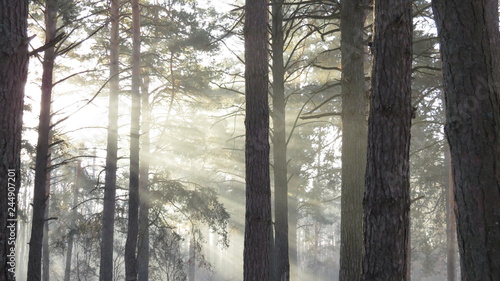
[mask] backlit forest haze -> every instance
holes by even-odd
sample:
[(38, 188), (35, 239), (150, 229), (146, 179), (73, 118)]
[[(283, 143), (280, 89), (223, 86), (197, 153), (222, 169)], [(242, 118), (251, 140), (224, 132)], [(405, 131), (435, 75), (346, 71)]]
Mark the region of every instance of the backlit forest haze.
[(233, 1), (163, 0), (0, 0), (0, 225), (0, 280), (54, 280), (302, 281), (432, 281), (445, 280), (494, 281), (500, 279), (500, 61), (499, 1), (493, 0), (319, 0), (245, 0)]

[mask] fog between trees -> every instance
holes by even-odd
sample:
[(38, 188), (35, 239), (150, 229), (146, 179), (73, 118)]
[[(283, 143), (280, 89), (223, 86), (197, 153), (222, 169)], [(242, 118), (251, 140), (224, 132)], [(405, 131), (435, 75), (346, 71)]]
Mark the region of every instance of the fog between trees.
[(500, 259), (498, 218), (500, 141), (498, 1), (393, 1), (306, 1), (262, 0), (212, 3), (193, 0), (140, 0), (80, 1), (76, 0), (0, 1), (0, 46), (1, 186), (8, 196), (1, 198), (2, 230), (0, 237), (1, 280), (23, 280), (419, 280), (496, 280), (500, 274)]

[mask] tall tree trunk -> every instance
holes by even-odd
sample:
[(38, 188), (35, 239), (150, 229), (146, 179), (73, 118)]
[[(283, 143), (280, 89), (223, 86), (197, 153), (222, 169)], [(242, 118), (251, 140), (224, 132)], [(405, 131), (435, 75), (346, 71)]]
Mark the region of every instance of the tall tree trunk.
[(116, 167), (118, 156), (118, 98), (120, 90), (120, 67), (118, 62), (119, 50), (119, 43), (120, 0), (111, 0), (111, 27), (110, 40), (109, 59), (110, 63), (109, 70), (109, 98), (108, 121), (108, 135), (106, 151), (106, 176), (104, 186), (104, 198), (102, 216), (101, 251), (101, 258), (99, 270), (99, 281), (113, 280), (113, 247), (115, 228)]
[[(42, 255), (43, 259), (42, 264), (42, 281), (50, 281), (50, 267), (49, 234), (48, 236), (49, 230), (49, 219), (50, 201), (50, 197), (51, 181), (50, 170), (47, 176), (47, 179), (45, 189), (46, 204), (44, 214), (43, 240), (42, 251)], [(50, 166), (51, 161), (50, 150), (49, 148), (49, 155), (47, 161), (47, 166)], [(53, 140), (49, 135), (49, 143)]]
[(267, 29), (268, 23), (267, 0), (246, 0), (244, 32), (245, 42), (245, 74), (246, 116), (245, 122), (246, 134), (245, 149), (246, 167), (246, 204), (245, 227), (244, 256), (244, 281), (268, 281), (270, 270), (270, 233), (272, 229), (270, 180), (269, 169), (269, 116), (268, 93), (268, 34)]
[(484, 281), (497, 280), (500, 275), (500, 214), (498, 207), (500, 199), (500, 37), (498, 15), (498, 1), (494, 0), (475, 1), (471, 0), (450, 1), (432, 0), (433, 8), (440, 41), (440, 48), (443, 67), (446, 119), (445, 131), (449, 143), (452, 164), (457, 214), (457, 224), (462, 280), (480, 280)]
[(365, 187), (366, 153), (367, 145), (367, 100), (364, 71), (365, 47), (363, 38), (368, 0), (341, 0), (341, 27), (342, 77), (341, 81), (342, 101), (342, 152), (341, 221), (340, 267), (339, 280), (344, 281), (356, 281), (361, 280), (361, 270), (363, 250), (363, 198)]
[(110, 44), (110, 69), (109, 100), (106, 157), (106, 169), (103, 206), (103, 215), (101, 239), (100, 267), (99, 270), (99, 280), (104, 281), (113, 280), (114, 226), (115, 212), (117, 156), (118, 121), (119, 81), (119, 19), (120, 15), (119, 12), (120, 0), (112, 0), (110, 9), (111, 19)]
[(285, 97), (284, 78), (285, 72), (283, 56), (284, 51), (283, 24), (283, 0), (272, 0), (272, 74), (273, 78), (272, 87), (273, 112), (272, 116), (273, 124), (273, 155), (274, 161), (273, 166), (274, 170), (275, 214), (274, 260), (277, 280), (284, 281), (288, 281), (290, 277), (288, 223), (288, 187), (287, 164), (286, 122), (285, 109)]
[(406, 280), (409, 239), (409, 160), (410, 132), (412, 111), (411, 104), (412, 25), (412, 2), (408, 0), (378, 0), (375, 4), (375, 17), (373, 50), (374, 58), (372, 77), (372, 90), (369, 122), (366, 179), (366, 190), (364, 198), (364, 237), (363, 280)]
[(26, 83), (28, 70), (28, 43), (27, 32), (28, 0), (15, 1), (7, 0), (0, 0), (0, 49), (0, 180), (0, 189), (2, 193), (0, 199), (0, 281), (15, 280), (15, 262), (12, 263), (15, 258), (15, 237), (11, 238), (11, 234), (17, 229), (17, 213), (18, 193), (20, 185), (20, 160), (22, 121), (24, 98), (24, 87)]
[(295, 281), (299, 280), (298, 255), (298, 243), (297, 234), (298, 212), (298, 201), (297, 199), (298, 181), (293, 179), (299, 176), (292, 176), (289, 187), (289, 192), (291, 195), (289, 199), (289, 217), (288, 221), (289, 225), (289, 242), (290, 276), (290, 280)]
[[(45, 208), (47, 200), (45, 189), (48, 173), (49, 142), (51, 111), (51, 99), (53, 84), (53, 73), (55, 57), (56, 57), (55, 49), (53, 46), (45, 49), (43, 64), (41, 106), (40, 111), (38, 131), (38, 139), (36, 151), (35, 176), (33, 198), (33, 210), (32, 225), (28, 266), (28, 281), (41, 280), (42, 256), (43, 233)], [(56, 34), (57, 8), (57, 1), (53, 0), (47, 0), (45, 7), (45, 19), (46, 35), (45, 42), (46, 44), (54, 40)]]
[(445, 189), (446, 215), (447, 253), (447, 281), (455, 281), (456, 263), (456, 251), (457, 246), (456, 235), (456, 229), (454, 199), (453, 176), (452, 177), (451, 162), (450, 155), (448, 146), (446, 146), (445, 159), (445, 163), (449, 165), (449, 180), (448, 184)]
[(144, 74), (141, 93), (142, 97), (142, 132), (141, 140), (142, 146), (141, 150), (140, 179), (140, 194), (139, 198), (140, 202), (139, 213), (138, 264), (138, 281), (145, 281), (149, 280), (149, 210), (150, 206), (149, 183), (148, 174), (149, 176), (150, 146), (150, 124), (151, 120), (150, 115), (149, 90), (149, 79), (148, 74)]
[(81, 163), (82, 162), (78, 161), (75, 170), (75, 179), (73, 187), (73, 199), (72, 206), (70, 227), (68, 235), (67, 249), (66, 253), (65, 270), (64, 281), (70, 281), (71, 274), (72, 260), (74, 244), (74, 237), (76, 233), (76, 226), (77, 210), (76, 208), (78, 204), (78, 198), (79, 188), (82, 183), (81, 181), (82, 177), (82, 172)]
[(125, 257), (126, 281), (137, 280), (137, 260), (136, 253), (138, 234), (138, 220), (139, 198), (139, 152), (140, 140), (139, 142), (140, 126), (141, 97), (140, 94), (141, 77), (140, 54), (140, 46), (141, 42), (140, 33), (140, 19), (139, 0), (132, 0), (133, 40), (132, 75), (132, 90), (131, 92), (132, 98), (130, 140), (130, 165), (129, 196), (128, 225), (126, 244), (125, 247)]

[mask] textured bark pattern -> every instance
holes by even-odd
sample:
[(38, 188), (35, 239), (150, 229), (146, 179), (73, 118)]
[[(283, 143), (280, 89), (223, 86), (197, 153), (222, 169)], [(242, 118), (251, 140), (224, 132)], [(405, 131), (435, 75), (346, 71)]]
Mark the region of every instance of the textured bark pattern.
[(340, 270), (339, 277), (341, 281), (358, 281), (361, 277), (361, 273), (363, 242), (363, 198), (365, 187), (366, 153), (367, 141), (367, 100), (364, 71), (365, 47), (363, 39), (367, 0), (344, 0), (341, 4), (341, 40), (342, 62), (342, 78), (341, 82), (342, 92), (342, 181), (341, 196), (342, 200), (341, 211), (341, 236), (340, 259)]
[(472, 281), (476, 280), (487, 281), (498, 280), (500, 273), (500, 145), (500, 38), (498, 27), (498, 0), (462, 0), (454, 1), (434, 0), (433, 8), (440, 38), (443, 69), (446, 110), (446, 123), (445, 130), (450, 147), (457, 213), (457, 224), (462, 280)]
[[(20, 159), (22, 122), (24, 91), (27, 75), (28, 53), (27, 30), (28, 0), (17, 1), (7, 0), (0, 0), (0, 47), (0, 171), (0, 281), (14, 280), (14, 274), (8, 271), (9, 267), (7, 255), (11, 252), (12, 242), (9, 243), (10, 230), (8, 226), (8, 183), (15, 183), (15, 202), (17, 206), (17, 195), (20, 184)], [(10, 181), (8, 175), (9, 169), (15, 172), (14, 182)]]
[[(35, 175), (33, 197), (33, 211), (31, 237), (29, 243), (30, 247), (28, 265), (28, 280), (41, 280), (42, 258), (43, 232), (45, 217), (45, 210), (47, 202), (46, 189), (47, 178), (49, 173), (48, 166), (51, 114), (51, 101), (53, 85), (53, 75), (54, 63), (56, 55), (54, 46), (45, 49), (44, 54), (42, 80), (41, 91), (42, 89), (40, 112), (38, 130), (38, 138), (36, 152)], [(45, 45), (52, 41), (56, 36), (57, 14), (57, 1), (51, 0), (47, 0), (44, 14), (45, 18), (45, 33), (46, 31)]]
[(141, 102), (140, 91), (141, 78), (140, 63), (140, 45), (141, 41), (140, 34), (140, 9), (138, 0), (132, 0), (133, 37), (133, 50), (132, 73), (132, 100), (131, 119), (130, 142), (130, 165), (129, 188), (129, 202), (128, 219), (127, 236), (125, 248), (125, 257), (126, 279), (128, 281), (137, 280), (137, 258), (136, 253), (138, 234), (138, 221), (139, 199), (139, 162), (140, 144), (139, 139), (140, 131), (140, 106)]
[(113, 280), (113, 253), (115, 208), (116, 186), (117, 154), (118, 146), (117, 147), (118, 131), (118, 108), (119, 86), (119, 13), (120, 0), (112, 0), (110, 9), (111, 19), (110, 44), (110, 87), (108, 117), (106, 161), (106, 170), (104, 191), (103, 210), (102, 232), (101, 237), (101, 246), (99, 280), (102, 281)]
[(245, 151), (246, 163), (246, 203), (245, 226), (244, 257), (244, 281), (265, 281), (269, 280), (271, 217), (271, 206), (269, 164), (269, 119), (268, 96), (268, 34), (267, 29), (268, 21), (267, 0), (247, 0), (245, 7), (245, 24), (244, 28), (245, 44), (245, 57), (246, 117), (245, 121), (246, 133)]
[(364, 216), (365, 254), (363, 260), (363, 280), (378, 280), (383, 281), (406, 280), (409, 232), (409, 155), (411, 114), (411, 66), (412, 44), (412, 8), (410, 0), (380, 0), (375, 3), (375, 19), (373, 48), (374, 62), (372, 77), (372, 91), (369, 123), (366, 180), (366, 190), (364, 200)]
[(287, 159), (286, 127), (284, 77), (285, 73), (283, 55), (284, 51), (283, 32), (283, 0), (272, 0), (272, 69), (273, 81), (272, 86), (273, 112), (272, 116), (273, 124), (273, 158), (275, 198), (275, 236), (274, 251), (276, 276), (277, 280), (286, 281), (290, 280), (288, 221), (288, 192)]

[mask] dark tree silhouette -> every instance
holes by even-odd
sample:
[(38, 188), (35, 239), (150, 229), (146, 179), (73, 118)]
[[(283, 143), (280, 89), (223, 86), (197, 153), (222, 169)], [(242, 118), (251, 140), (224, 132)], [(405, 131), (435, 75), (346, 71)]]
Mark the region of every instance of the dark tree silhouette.
[(140, 9), (138, 0), (132, 0), (132, 12), (133, 28), (132, 26), (133, 40), (132, 71), (132, 89), (131, 93), (132, 97), (130, 140), (130, 165), (129, 188), (129, 202), (128, 219), (127, 236), (125, 248), (125, 258), (126, 280), (137, 280), (137, 259), (136, 252), (137, 248), (138, 232), (139, 194), (139, 176), (140, 172), (139, 165), (140, 127), (141, 98), (140, 93), (141, 78), (140, 63), (140, 45), (141, 41), (140, 34)]
[(113, 255), (114, 227), (116, 186), (116, 182), (118, 139), (118, 114), (119, 80), (119, 12), (120, 0), (112, 0), (110, 7), (111, 22), (110, 41), (110, 67), (108, 124), (106, 158), (106, 169), (103, 206), (103, 215), (101, 239), (101, 249), (99, 275), (99, 281), (113, 280)]
[[(41, 280), (42, 260), (43, 231), (45, 220), (45, 213), (48, 200), (46, 189), (49, 175), (49, 154), (51, 123), (51, 108), (53, 84), (53, 72), (55, 59), (57, 55), (53, 44), (44, 51), (42, 81), (42, 88), (41, 103), (38, 130), (38, 138), (36, 150), (35, 177), (33, 197), (33, 214), (31, 236), (29, 244), (30, 245), (28, 265), (28, 280)], [(58, 7), (57, 1), (47, 0), (45, 4), (44, 16), (45, 18), (45, 30), (46, 34), (45, 43), (47, 45), (51, 44), (56, 37), (57, 27), (57, 13)]]
[(17, 197), (20, 185), (20, 159), (24, 88), (27, 79), (28, 63), (28, 43), (27, 32), (28, 0), (15, 1), (7, 0), (0, 0), (0, 7), (0, 54), (0, 160), (0, 211), (0, 280), (14, 280), (14, 273), (8, 270), (14, 268), (8, 264), (9, 260), (8, 255), (12, 255), (14, 240), (9, 240), (12, 228), (7, 227), (15, 222), (7, 219), (16, 219), (17, 213), (8, 207), (17, 208)]
[(244, 27), (245, 47), (245, 79), (246, 113), (245, 125), (246, 129), (245, 155), (246, 161), (246, 207), (244, 253), (244, 281), (269, 281), (270, 242), (272, 228), (269, 164), (269, 118), (268, 95), (268, 13), (266, 0), (247, 0), (245, 7), (245, 23)]

